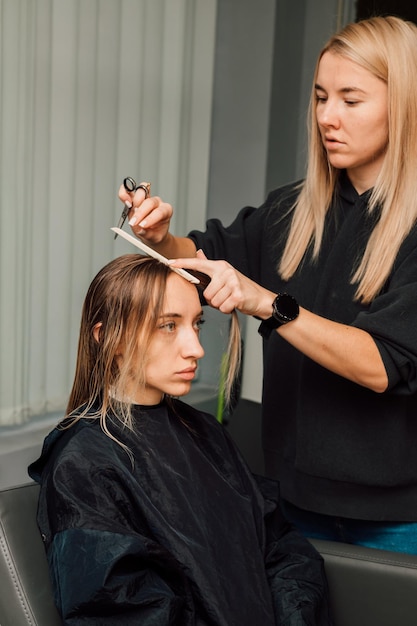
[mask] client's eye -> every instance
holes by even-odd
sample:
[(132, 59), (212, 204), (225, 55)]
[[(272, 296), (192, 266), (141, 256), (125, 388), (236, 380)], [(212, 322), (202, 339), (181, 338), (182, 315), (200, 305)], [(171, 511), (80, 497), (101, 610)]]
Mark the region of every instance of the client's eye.
[(175, 331), (176, 327), (176, 323), (172, 321), (170, 322), (165, 322), (165, 323), (160, 325), (158, 328), (159, 329), (168, 333), (171, 333)]
[(200, 331), (205, 322), (206, 321), (202, 318), (201, 318), (197, 320), (196, 321), (194, 325), (197, 331)]

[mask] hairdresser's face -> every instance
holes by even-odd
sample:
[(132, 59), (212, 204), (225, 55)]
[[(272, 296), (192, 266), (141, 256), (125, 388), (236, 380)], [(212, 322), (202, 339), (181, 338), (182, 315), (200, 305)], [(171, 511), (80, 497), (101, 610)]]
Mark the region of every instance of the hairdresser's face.
[(175, 396), (182, 396), (188, 393), (196, 373), (198, 359), (205, 354), (199, 340), (199, 333), (203, 314), (196, 287), (173, 272), (168, 278), (163, 310), (149, 347), (147, 364), (145, 372), (146, 388), (137, 389), (135, 402), (139, 404), (156, 404), (160, 402), (164, 394)]
[(327, 152), (328, 159), (332, 166), (339, 169), (346, 169), (349, 177), (356, 190), (361, 193), (374, 186), (378, 174), (382, 165), (388, 141), (388, 100), (386, 84), (368, 71), (355, 63), (337, 54), (326, 52), (320, 60), (316, 84), (316, 116), (324, 146)]

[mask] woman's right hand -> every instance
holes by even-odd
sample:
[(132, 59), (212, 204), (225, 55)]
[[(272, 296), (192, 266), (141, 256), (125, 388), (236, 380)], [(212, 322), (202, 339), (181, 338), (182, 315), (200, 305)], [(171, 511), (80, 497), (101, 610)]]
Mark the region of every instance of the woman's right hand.
[[(141, 187), (134, 192), (129, 193), (122, 184), (118, 193), (119, 198), (129, 209), (129, 221), (133, 234), (151, 246), (156, 246), (163, 243), (169, 231), (170, 221), (174, 210), (170, 204), (165, 202), (158, 196), (151, 196), (145, 199), (145, 192)], [(148, 183), (140, 183), (145, 185)]]

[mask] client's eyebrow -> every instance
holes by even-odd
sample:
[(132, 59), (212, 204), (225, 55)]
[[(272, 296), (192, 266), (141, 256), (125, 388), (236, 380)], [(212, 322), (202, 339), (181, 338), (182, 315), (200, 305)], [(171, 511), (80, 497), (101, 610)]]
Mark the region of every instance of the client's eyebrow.
[(160, 318), (164, 318), (171, 317), (179, 318), (183, 316), (178, 313), (171, 313), (167, 312), (169, 313), (164, 313), (160, 315)]
[[(167, 312), (160, 315), (160, 318), (180, 318), (184, 317), (182, 314), (173, 312)], [(199, 313), (197, 313), (194, 319), (199, 319), (197, 318), (203, 317), (204, 313), (202, 309)]]

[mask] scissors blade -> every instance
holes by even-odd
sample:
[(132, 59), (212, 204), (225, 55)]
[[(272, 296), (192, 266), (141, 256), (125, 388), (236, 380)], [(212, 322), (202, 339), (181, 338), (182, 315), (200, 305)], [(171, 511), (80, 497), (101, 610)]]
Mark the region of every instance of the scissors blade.
[(125, 239), (131, 243), (138, 248), (147, 255), (157, 259), (163, 263), (169, 266), (171, 270), (175, 272), (190, 282), (194, 284), (199, 284), (200, 280), (185, 270), (179, 268), (175, 268), (170, 265), (168, 259), (151, 248), (139, 240), (122, 230), (118, 227), (112, 227), (111, 230)]
[[(129, 211), (129, 209), (126, 205), (122, 212), (118, 224), (117, 228), (120, 229), (122, 228), (127, 218)], [(114, 239), (116, 239), (118, 235), (117, 231), (116, 233), (115, 231)]]

